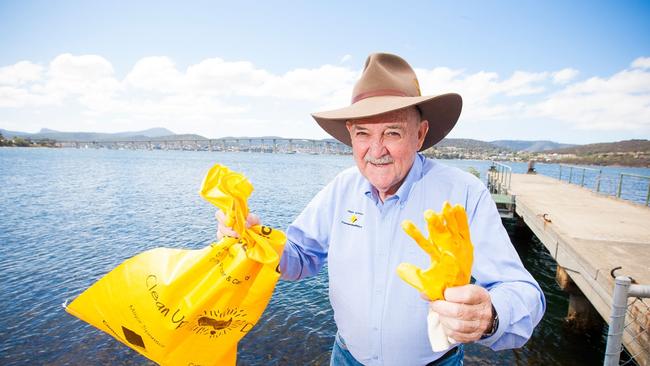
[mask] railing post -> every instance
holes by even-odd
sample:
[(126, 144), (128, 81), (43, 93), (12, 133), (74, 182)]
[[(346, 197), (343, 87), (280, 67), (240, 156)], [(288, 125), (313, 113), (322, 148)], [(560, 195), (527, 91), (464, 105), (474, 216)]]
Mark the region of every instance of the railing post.
[(610, 319), (610, 323), (608, 331), (604, 363), (605, 366), (610, 366), (619, 365), (620, 355), (622, 348), (622, 338), (624, 327), (627, 304), (628, 292), (631, 282), (630, 278), (623, 276), (618, 276), (615, 280), (612, 308)]
[(559, 179), (561, 182), (562, 178), (562, 164), (560, 164), (559, 167), (560, 171), (559, 172)]
[[(507, 184), (508, 189), (508, 191), (511, 186), (511, 182), (512, 172), (510, 169), (508, 172), (508, 186)], [(509, 194), (509, 192), (506, 192), (506, 194)]]
[(585, 172), (587, 170), (583, 168), (582, 170), (581, 185), (579, 186), (583, 187), (584, 186), (584, 182)]
[(570, 171), (568, 183), (571, 183), (572, 181), (572, 175), (573, 167), (570, 167)]
[(602, 173), (602, 169), (601, 168), (598, 172), (597, 181), (596, 189), (596, 193), (599, 193), (599, 190), (601, 182)]
[(646, 206), (648, 206), (650, 202), (650, 180), (648, 183), (648, 192), (646, 198)]
[(500, 166), (500, 184), (499, 191), (501, 191), (501, 187), (502, 187), (505, 181), (505, 168), (502, 166)]
[(620, 173), (620, 177), (617, 192), (617, 198), (619, 198), (621, 197), (622, 185), (623, 177), (623, 173)]

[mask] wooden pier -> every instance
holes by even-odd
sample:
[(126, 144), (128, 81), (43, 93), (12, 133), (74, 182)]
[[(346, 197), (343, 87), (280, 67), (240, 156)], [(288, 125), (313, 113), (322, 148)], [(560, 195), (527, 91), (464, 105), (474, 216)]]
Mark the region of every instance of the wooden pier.
[[(569, 317), (573, 317), (578, 323), (587, 323), (597, 312), (607, 323), (611, 315), (614, 280), (611, 273), (629, 276), (640, 285), (650, 285), (650, 207), (598, 194), (584, 188), (541, 175), (512, 174), (509, 191), (515, 198), (515, 212), (541, 241), (558, 264), (557, 280), (560, 286), (570, 293)], [(622, 342), (640, 365), (650, 365), (650, 299), (639, 299), (629, 298), (628, 303), (628, 314)]]

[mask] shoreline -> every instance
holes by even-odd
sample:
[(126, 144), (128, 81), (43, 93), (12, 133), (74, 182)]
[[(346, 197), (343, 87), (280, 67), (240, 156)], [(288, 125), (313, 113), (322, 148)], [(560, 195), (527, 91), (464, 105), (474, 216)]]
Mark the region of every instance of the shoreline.
[[(469, 160), (486, 161), (509, 162), (519, 162), (526, 163), (531, 160), (536, 163), (547, 164), (557, 164), (578, 165), (604, 167), (639, 168), (650, 168), (650, 161), (643, 159), (638, 162), (634, 161), (629, 164), (622, 164), (619, 162), (593, 161), (577, 158), (550, 160), (537, 158), (531, 153), (525, 153), (528, 159), (523, 159), (519, 157), (513, 156), (514, 159), (506, 159), (500, 158), (496, 159), (473, 157), (441, 157), (434, 154), (423, 152), (426, 157), (442, 160)], [(66, 147), (47, 145), (33, 145), (24, 146), (6, 145), (0, 145), (0, 148), (49, 148), (56, 149), (73, 148), (71, 147)], [(207, 150), (196, 150), (168, 149), (174, 151), (209, 151)], [(251, 152), (249, 151), (225, 151), (227, 152)], [(340, 154), (319, 154), (322, 155), (342, 155)], [(280, 154), (286, 154), (286, 152), (276, 152)], [(163, 149), (152, 149), (157, 150), (168, 151)], [(132, 149), (135, 150), (147, 150), (145, 149)], [(214, 150), (217, 152), (224, 152), (224, 151)], [(108, 149), (111, 150), (121, 150), (119, 149)]]

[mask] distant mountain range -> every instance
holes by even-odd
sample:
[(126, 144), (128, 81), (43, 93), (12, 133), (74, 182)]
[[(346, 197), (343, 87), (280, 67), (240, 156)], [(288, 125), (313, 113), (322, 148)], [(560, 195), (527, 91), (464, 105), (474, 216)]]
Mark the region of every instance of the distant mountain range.
[(634, 139), (632, 140), (628, 140), (611, 143), (599, 143), (569, 147), (569, 148), (556, 149), (549, 151), (550, 153), (573, 154), (580, 156), (584, 155), (614, 153), (627, 153), (631, 152), (646, 153), (650, 153), (650, 140), (640, 139)]
[(435, 147), (453, 147), (471, 150), (477, 150), (491, 152), (495, 152), (508, 151), (513, 150), (509, 148), (504, 146), (500, 146), (492, 143), (479, 140), (470, 139), (452, 138), (445, 138), (435, 145)]
[(591, 144), (549, 151), (544, 153), (561, 154), (562, 158), (562, 162), (572, 164), (614, 165), (644, 167), (650, 167), (650, 140), (629, 140), (612, 143), (603, 143)]
[(96, 141), (119, 140), (130, 140), (158, 138), (168, 136), (178, 138), (174, 132), (164, 128), (153, 128), (141, 131), (110, 133), (82, 132), (63, 132), (44, 128), (36, 133), (30, 133), (0, 129), (0, 133), (6, 138), (18, 137), (27, 138), (34, 140), (46, 139), (50, 139), (62, 141)]
[(545, 140), (539, 141), (506, 140), (498, 140), (489, 142), (493, 144), (499, 146), (504, 147), (513, 151), (538, 152), (546, 151), (550, 150), (554, 150), (573, 147), (578, 145), (568, 144), (563, 144)]

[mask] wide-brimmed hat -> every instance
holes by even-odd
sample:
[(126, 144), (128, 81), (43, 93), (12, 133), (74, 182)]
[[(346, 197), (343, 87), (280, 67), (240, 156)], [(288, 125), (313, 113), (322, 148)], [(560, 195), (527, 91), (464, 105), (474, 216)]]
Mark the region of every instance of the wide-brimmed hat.
[(460, 95), (453, 93), (434, 96), (422, 96), (416, 74), (408, 63), (398, 56), (385, 53), (375, 53), (368, 57), (362, 74), (354, 87), (350, 106), (335, 110), (313, 113), (312, 116), (323, 129), (336, 139), (351, 147), (351, 140), (344, 121), (369, 117), (417, 105), (423, 118), (429, 121), (429, 130), (420, 151), (429, 148), (444, 138), (451, 130), (458, 120), (462, 107), (462, 99)]

